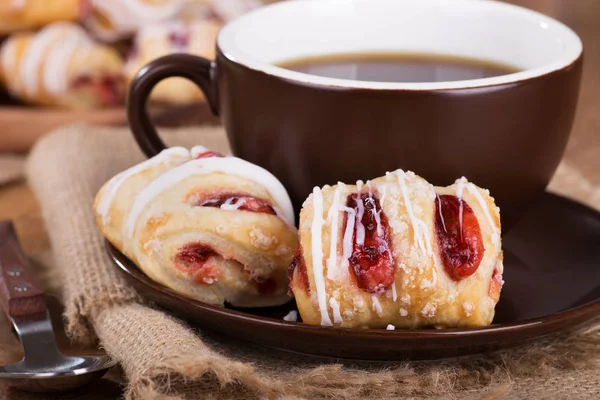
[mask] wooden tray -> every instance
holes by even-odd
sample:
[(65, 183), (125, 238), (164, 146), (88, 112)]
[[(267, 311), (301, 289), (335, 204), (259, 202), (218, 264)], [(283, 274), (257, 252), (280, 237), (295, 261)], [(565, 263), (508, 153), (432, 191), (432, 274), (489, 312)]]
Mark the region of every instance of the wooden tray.
[[(0, 93), (0, 152), (26, 152), (39, 137), (61, 126), (73, 124), (78, 122), (104, 126), (127, 126), (126, 107), (100, 110), (68, 110), (36, 107), (20, 104), (5, 93)], [(172, 106), (166, 105), (151, 105), (150, 112), (156, 125), (166, 127), (173, 127), (200, 124), (217, 124), (218, 120), (211, 112), (207, 104), (202, 102), (193, 104)]]

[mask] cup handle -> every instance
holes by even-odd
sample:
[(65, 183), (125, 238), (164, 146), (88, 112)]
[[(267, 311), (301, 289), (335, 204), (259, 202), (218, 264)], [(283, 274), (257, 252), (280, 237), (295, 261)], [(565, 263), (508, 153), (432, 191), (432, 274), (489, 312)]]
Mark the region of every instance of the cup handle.
[(214, 63), (204, 58), (187, 54), (172, 54), (157, 59), (144, 66), (138, 73), (130, 85), (127, 102), (127, 113), (129, 124), (135, 139), (143, 152), (149, 157), (153, 157), (166, 148), (150, 119), (147, 108), (148, 100), (153, 88), (162, 80), (171, 77), (182, 77), (191, 80), (202, 90), (214, 114), (218, 116), (217, 97), (217, 91), (215, 83), (216, 68)]

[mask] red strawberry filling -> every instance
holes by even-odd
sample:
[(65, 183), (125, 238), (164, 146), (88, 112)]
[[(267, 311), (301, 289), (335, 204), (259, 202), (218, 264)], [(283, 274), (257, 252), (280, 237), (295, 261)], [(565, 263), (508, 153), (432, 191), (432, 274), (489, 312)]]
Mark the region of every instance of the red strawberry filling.
[(499, 300), (500, 292), (503, 285), (503, 281), (499, 271), (496, 267), (493, 272), (488, 293), (489, 297), (495, 301), (496, 302)]
[(170, 32), (169, 36), (169, 40), (174, 48), (178, 49), (183, 49), (187, 47), (190, 41), (190, 33), (186, 30), (179, 30)]
[(85, 75), (79, 75), (72, 83), (73, 88), (77, 90), (81, 89), (86, 90), (91, 90), (95, 95), (98, 101), (101, 105), (111, 107), (123, 104), (124, 100), (124, 95), (125, 85), (122, 77), (113, 75), (101, 75), (97, 76)]
[(195, 206), (220, 208), (228, 210), (238, 210), (276, 215), (274, 208), (266, 201), (255, 197), (236, 193), (222, 193), (220, 194), (212, 195), (204, 198), (194, 204)]
[(437, 196), (435, 212), (435, 229), (441, 257), (446, 272), (453, 280), (458, 281), (468, 277), (475, 273), (481, 262), (484, 252), (484, 246), (479, 223), (471, 207), (463, 200), (451, 195)]
[[(288, 269), (288, 279), (290, 283), (294, 282), (296, 286), (308, 292), (309, 285), (307, 271), (305, 261), (302, 254), (302, 248), (299, 246), (294, 255), (294, 257)], [(288, 294), (293, 295), (291, 285)], [(294, 273), (297, 268), (298, 272), (294, 278)]]
[(370, 193), (348, 195), (346, 206), (355, 210), (354, 217), (346, 213), (345, 226), (348, 222), (347, 218), (355, 218), (355, 228), (353, 236), (353, 249), (349, 261), (351, 269), (356, 279), (358, 287), (370, 293), (381, 293), (388, 289), (394, 281), (394, 264), (392, 256), (392, 247), (388, 220), (379, 203), (379, 199)]
[(210, 258), (215, 256), (218, 254), (209, 247), (200, 243), (192, 243), (183, 247), (175, 257), (174, 264), (176, 269), (192, 277), (197, 282), (203, 284), (211, 284), (218, 280), (220, 272), (217, 266), (212, 262), (210, 262)]
[(215, 157), (224, 157), (221, 153), (210, 150), (208, 150), (206, 151), (198, 154), (193, 158), (196, 159), (206, 158)]
[[(211, 284), (219, 280), (221, 273), (219, 268), (211, 258), (218, 255), (212, 248), (201, 243), (190, 243), (183, 247), (176, 256), (174, 261), (174, 265), (176, 269), (192, 277), (194, 281), (200, 284)], [(251, 278), (248, 273), (248, 278), (254, 283), (259, 293), (263, 295), (272, 295), (276, 293), (278, 289), (277, 283), (273, 278), (255, 277)]]

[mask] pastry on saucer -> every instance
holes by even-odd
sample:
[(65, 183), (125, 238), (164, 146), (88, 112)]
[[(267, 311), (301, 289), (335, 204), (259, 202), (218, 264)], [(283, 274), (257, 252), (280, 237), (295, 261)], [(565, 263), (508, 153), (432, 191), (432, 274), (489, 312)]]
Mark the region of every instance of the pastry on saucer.
[(390, 325), (400, 328), (436, 327), (444, 328), (485, 326), (491, 324), (500, 294), (503, 270), (499, 210), (488, 192), (462, 178), (449, 187), (435, 187), (413, 173), (398, 170), (383, 177), (350, 185), (340, 183), (332, 187), (316, 188), (305, 202), (300, 217), (300, 246), (290, 269), (291, 286), (304, 323), (332, 326), (371, 328), (385, 328)]
[(37, 32), (19, 32), (12, 35), (4, 42), (0, 51), (0, 64), (1, 74), (9, 92), (16, 97), (28, 103), (67, 108), (100, 108), (122, 105), (124, 101), (125, 83), (123, 75), (123, 62), (116, 50), (93, 41), (80, 26), (69, 22), (58, 22), (48, 26)]
[(179, 147), (169, 148), (158, 155), (115, 176), (100, 189), (95, 202), (98, 226), (107, 239), (130, 259), (152, 279), (184, 295), (209, 304), (220, 305), (226, 303), (239, 307), (254, 307), (280, 305), (290, 300), (286, 272), (297, 246), (297, 234), (291, 202), (282, 184), (271, 174), (260, 167), (235, 157), (224, 157), (198, 145), (190, 151)]

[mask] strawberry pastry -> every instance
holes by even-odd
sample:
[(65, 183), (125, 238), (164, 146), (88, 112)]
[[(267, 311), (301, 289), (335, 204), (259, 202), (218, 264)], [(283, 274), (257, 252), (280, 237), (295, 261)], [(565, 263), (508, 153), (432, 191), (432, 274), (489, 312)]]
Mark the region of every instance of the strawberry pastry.
[(499, 299), (503, 273), (499, 210), (487, 191), (462, 178), (449, 187), (435, 187), (412, 172), (398, 170), (365, 183), (359, 181), (354, 185), (339, 184), (333, 187), (316, 188), (304, 203), (300, 218), (300, 247), (290, 268), (291, 287), (304, 323), (350, 327), (385, 328), (389, 325), (404, 328), (433, 327), (470, 327), (488, 325), (492, 322), (495, 306)]

